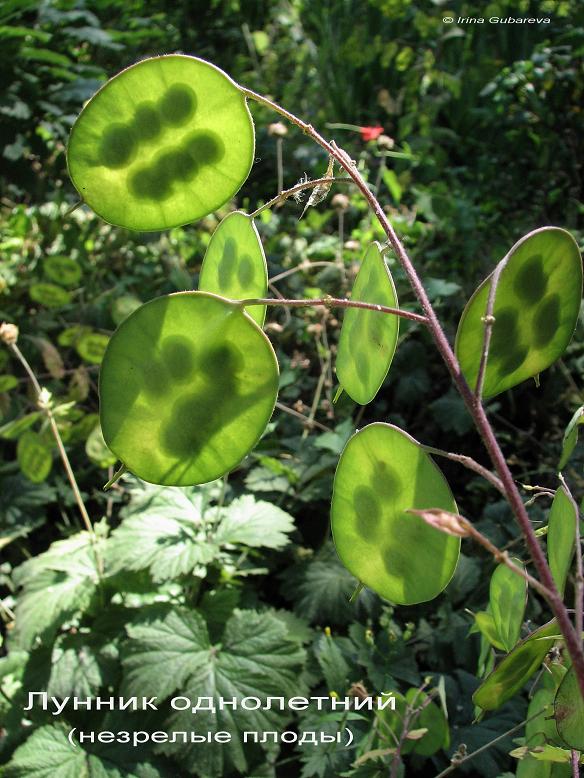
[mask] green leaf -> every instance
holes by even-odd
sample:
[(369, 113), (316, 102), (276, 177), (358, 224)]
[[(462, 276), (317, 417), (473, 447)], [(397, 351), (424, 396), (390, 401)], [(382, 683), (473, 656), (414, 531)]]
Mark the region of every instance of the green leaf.
[[(299, 693), (298, 678), (304, 659), (304, 651), (288, 638), (283, 623), (269, 613), (257, 613), (253, 611), (235, 611), (228, 621), (220, 644), (211, 646), (203, 619), (195, 612), (177, 608), (153, 619), (142, 613), (143, 623), (130, 624), (127, 629), (130, 638), (123, 653), (125, 674), (123, 690), (131, 695), (145, 689), (162, 700), (176, 691), (194, 701), (200, 696), (228, 699), (256, 696), (263, 700), (269, 695), (290, 696)], [(223, 776), (229, 771), (225, 768), (231, 763), (242, 773), (247, 773), (247, 761), (241, 741), (241, 733), (244, 729), (261, 732), (280, 728), (282, 717), (276, 710), (242, 710), (239, 706), (212, 711), (199, 710), (194, 720), (190, 708), (173, 716), (168, 725), (170, 730), (193, 729), (193, 722), (197, 732), (229, 731), (232, 735), (232, 742), (225, 744), (211, 743), (192, 745), (164, 745), (161, 750), (178, 758), (183, 768), (205, 776)]]
[(93, 548), (90, 536), (85, 531), (64, 540), (53, 543), (48, 551), (23, 563), (14, 572), (15, 583), (21, 590), (17, 598), (14, 637), (18, 646), (27, 650), (31, 648), (36, 637), (51, 635), (68, 618), (87, 607), (95, 590), (98, 579)]
[[(545, 227), (530, 233), (515, 244), (505, 259), (506, 264), (500, 276), (494, 308), (495, 323), (493, 328), (483, 393), (485, 398), (492, 397), (542, 372), (562, 355), (571, 339), (577, 322), (582, 294), (582, 261), (576, 242), (568, 232), (554, 227)], [(491, 282), (492, 274), (476, 290), (464, 310), (456, 337), (456, 353), (466, 379), (473, 388), (476, 384), (484, 335), (484, 318)]]
[[(217, 294), (229, 299), (264, 298), (267, 293), (267, 266), (263, 247), (253, 219), (248, 215), (240, 211), (235, 211), (224, 218), (217, 227), (207, 248), (201, 269), (199, 283), (199, 290)], [(246, 311), (261, 327), (264, 323), (266, 306), (252, 306)]]
[(322, 634), (317, 641), (314, 649), (317, 660), (324, 676), (328, 692), (334, 691), (340, 696), (344, 696), (347, 689), (350, 669), (340, 649), (338, 644), (330, 635)]
[(537, 689), (530, 702), (527, 712), (527, 722), (525, 728), (525, 748), (531, 750), (520, 759), (516, 772), (517, 778), (569, 778), (572, 774), (569, 766), (563, 767), (559, 765), (554, 766), (549, 762), (540, 761), (540, 756), (545, 755), (542, 749), (549, 743), (556, 743), (558, 739), (553, 713), (553, 704), (556, 692), (558, 669), (564, 670), (563, 666), (551, 665), (551, 673), (546, 672), (542, 676), (542, 687)]
[(11, 760), (2, 770), (2, 778), (156, 778), (163, 774), (148, 762), (136, 763), (134, 754), (121, 762), (114, 763), (110, 757), (112, 747), (103, 750), (105, 755), (91, 754), (82, 748), (72, 746), (68, 740), (66, 727), (60, 725), (52, 726), (48, 725), (36, 730), (14, 753)]
[(32, 300), (50, 308), (60, 308), (68, 305), (71, 301), (71, 294), (61, 287), (50, 283), (40, 282), (31, 285), (29, 289), (29, 295)]
[(102, 643), (95, 636), (82, 633), (63, 635), (58, 637), (52, 649), (50, 675), (47, 690), (48, 694), (59, 699), (76, 696), (85, 698), (95, 696), (100, 688), (107, 686), (111, 676), (113, 656), (108, 657)]
[(15, 375), (8, 374), (0, 375), (0, 393), (7, 392), (14, 388), (18, 386), (18, 380)]
[(259, 327), (235, 304), (205, 292), (182, 292), (155, 299), (139, 308), (120, 325), (110, 340), (102, 365), (100, 377), (100, 420), (106, 444), (132, 472), (149, 482), (183, 486), (212, 481), (233, 469), (256, 444), (265, 429), (274, 408), (278, 387), (278, 366), (271, 344)]
[(474, 613), (475, 624), (483, 636), (484, 635), (491, 645), (500, 650), (505, 651), (505, 647), (501, 641), (492, 613), (484, 611), (482, 612)]
[(9, 440), (16, 440), (40, 418), (41, 414), (39, 411), (35, 411), (18, 419), (11, 421), (0, 427), (0, 437)]
[[(519, 639), (527, 600), (527, 581), (504, 565), (498, 565), (491, 578), (489, 603), (495, 627), (500, 640), (506, 652), (510, 652), (514, 647)], [(525, 572), (525, 566), (520, 559), (511, 560)]]
[(578, 429), (580, 425), (584, 424), (584, 406), (580, 406), (576, 411), (567, 426), (563, 437), (562, 452), (558, 468), (561, 471), (567, 464), (575, 448), (578, 441)]
[(584, 751), (584, 699), (580, 690), (574, 667), (570, 667), (559, 687), (554, 703), (554, 716), (558, 733), (564, 742), (569, 748)]
[(516, 646), (499, 664), (475, 692), (473, 696), (474, 703), (484, 710), (494, 710), (500, 707), (517, 693), (537, 670), (548, 652), (558, 638), (558, 628), (554, 619), (533, 632)]
[(202, 497), (187, 490), (166, 488), (162, 489), (149, 486), (143, 498), (134, 502), (125, 510), (123, 523), (111, 534), (106, 547), (106, 562), (108, 571), (113, 574), (127, 570), (149, 570), (154, 582), (175, 579), (181, 575), (194, 574), (204, 578), (207, 566), (217, 556), (219, 549), (217, 544), (207, 539), (206, 526), (202, 518)]
[(298, 565), (288, 570), (286, 575), (289, 580), (286, 585), (287, 594), (294, 600), (295, 612), (312, 622), (321, 624), (325, 623), (346, 624), (352, 620), (356, 610), (365, 602), (371, 603), (376, 598), (370, 591), (364, 590), (353, 604), (349, 606), (349, 599), (355, 589), (355, 579), (341, 563), (331, 544), (327, 543), (315, 557), (302, 566)]
[(253, 495), (244, 495), (231, 503), (227, 508), (222, 511), (222, 518), (214, 536), (215, 542), (222, 545), (229, 544), (241, 544), (253, 547), (259, 547), (275, 549), (281, 549), (289, 543), (289, 534), (294, 531), (294, 518), (272, 503), (261, 501), (256, 501)]
[(384, 182), (396, 204), (399, 205), (402, 195), (402, 188), (396, 174), (393, 170), (385, 168), (382, 174)]
[(33, 483), (39, 483), (46, 480), (52, 468), (52, 452), (51, 448), (39, 434), (31, 430), (27, 430), (19, 437), (17, 445), (17, 460), (22, 473)]
[(81, 778), (89, 775), (88, 768), (88, 755), (84, 750), (72, 748), (67, 738), (67, 733), (64, 727), (58, 726), (46, 726), (37, 730), (15, 752), (11, 760), (2, 772), (3, 778)]
[(415, 440), (397, 427), (375, 422), (361, 430), (350, 439), (341, 456), (335, 476), (331, 512), (333, 538), (341, 561), (360, 581), (390, 601), (400, 604), (415, 604), (433, 599), (446, 587), (454, 573), (459, 556), (460, 540), (427, 525), (422, 518), (405, 512), (410, 509), (437, 508), (456, 513), (457, 509), (453, 496), (440, 470)]
[[(387, 374), (396, 348), (399, 329), (399, 317), (374, 311), (348, 307), (345, 312), (338, 347), (336, 370), (341, 386), (353, 400), (363, 405), (368, 403), (375, 397)], [(380, 244), (374, 242), (366, 252), (352, 289), (352, 300), (398, 308), (396, 289), (383, 257)]]
[(551, 572), (559, 592), (563, 595), (566, 581), (574, 552), (578, 514), (577, 510), (562, 485), (557, 490), (549, 514), (547, 540), (547, 553)]
[(182, 55), (165, 55), (144, 60), (124, 70), (108, 82), (85, 106), (72, 129), (67, 152), (69, 172), (81, 198), (108, 222), (135, 230), (161, 230), (191, 222), (217, 209), (234, 196), (248, 176), (254, 157), (254, 133), (252, 120), (242, 91), (225, 73), (204, 60)]
[[(417, 740), (406, 740), (402, 752), (406, 754), (411, 753), (429, 757), (441, 749), (448, 749), (450, 742), (450, 736), (448, 724), (444, 713), (440, 707), (433, 702), (429, 702), (412, 722), (416, 729), (426, 729), (427, 733)], [(405, 696), (407, 703), (415, 709), (419, 708), (428, 698), (428, 694), (415, 688), (409, 688)]]
[(46, 276), (52, 281), (62, 286), (75, 286), (80, 281), (82, 273), (79, 264), (67, 256), (54, 255), (46, 258), (43, 263), (43, 269)]

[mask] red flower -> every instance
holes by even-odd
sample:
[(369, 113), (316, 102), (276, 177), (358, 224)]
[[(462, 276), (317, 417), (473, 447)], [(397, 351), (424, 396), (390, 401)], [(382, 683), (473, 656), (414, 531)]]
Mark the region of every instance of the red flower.
[(375, 140), (384, 132), (384, 128), (381, 126), (367, 126), (359, 128), (362, 139), (366, 142), (370, 141)]

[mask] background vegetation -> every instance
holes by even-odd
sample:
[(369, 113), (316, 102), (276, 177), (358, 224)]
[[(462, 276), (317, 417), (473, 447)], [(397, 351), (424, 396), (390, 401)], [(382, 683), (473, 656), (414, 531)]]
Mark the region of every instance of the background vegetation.
[[(216, 692), (236, 686), (246, 660), (252, 692), (260, 694), (347, 694), (358, 682), (370, 693), (419, 686), (427, 675), (442, 681), (449, 714), (450, 743), (430, 758), (408, 757), (407, 775), (427, 776), (444, 768), (462, 742), (470, 752), (525, 719), (526, 694), (476, 724), (470, 696), (484, 663), (470, 611), (484, 610), (493, 563), (481, 550), (467, 544), (455, 578), (443, 596), (426, 605), (397, 609), (366, 591), (351, 605), (347, 603), (356, 581), (339, 564), (329, 538), (328, 506), (337, 458), (350, 432), (374, 419), (397, 423), (424, 443), (485, 459), (479, 440), (426, 335), (415, 324), (404, 327), (391, 375), (373, 405), (359, 409), (346, 397), (333, 407), (335, 380), (332, 368), (340, 321), (326, 309), (288, 313), (270, 308), (266, 328), (282, 366), (279, 405), (263, 440), (227, 481), (193, 489), (158, 489), (126, 477), (109, 493), (101, 491), (115, 464), (99, 435), (96, 379), (107, 337), (134, 306), (162, 293), (194, 288), (206, 245), (220, 217), (234, 206), (252, 210), (278, 192), (278, 146), (282, 147), (284, 184), (324, 174), (327, 159), (294, 128), (281, 139), (268, 128), (276, 117), (253, 105), (258, 142), (253, 173), (231, 206), (202, 222), (161, 234), (134, 234), (109, 226), (84, 208), (67, 214), (76, 197), (64, 165), (68, 132), (82, 105), (109, 76), (143, 56), (177, 50), (209, 59), (245, 85), (279, 101), (352, 151), (410, 250), (451, 337), (468, 294), (521, 235), (546, 223), (566, 227), (581, 241), (584, 29), (577, 0), (493, 2), (481, 10), (482, 16), (550, 16), (549, 25), (445, 25), (441, 18), (477, 15), (474, 3), (412, 0), (173, 1), (157, 0), (5, 0), (0, 9), (0, 319), (18, 324), (22, 350), (53, 399), (54, 411), (98, 535), (104, 575), (96, 577), (89, 543), (51, 436), (20, 365), (0, 350), (0, 576), (4, 658), (0, 659), (0, 762), (6, 765), (28, 737), (29, 754), (5, 768), (6, 776), (35, 775), (37, 755), (62, 746), (61, 722), (86, 729), (161, 729), (169, 724), (164, 715), (124, 714), (122, 724), (108, 711), (22, 712), (29, 690), (47, 690), (56, 697), (166, 692), (204, 694), (196, 679), (200, 666), (187, 664), (181, 679), (164, 679), (156, 642), (186, 629), (192, 644), (174, 647), (179, 652), (221, 643), (227, 653)], [(330, 199), (298, 220), (302, 206), (291, 202), (258, 218), (274, 292), (291, 297), (345, 296), (368, 241), (382, 238), (359, 196), (344, 186), (348, 199)], [(159, 776), (377, 776), (388, 772), (376, 759), (354, 767), (359, 751), (332, 746), (240, 751), (216, 745), (127, 749), (110, 746), (61, 758), (51, 775)], [(488, 407), (519, 483), (547, 485), (555, 473), (564, 427), (584, 398), (584, 345), (582, 321), (565, 358), (541, 377), (495, 399)], [(478, 477), (442, 461), (460, 507), (494, 542), (528, 561), (507, 507)], [(520, 731), (459, 771), (488, 778), (515, 773), (517, 763), (509, 754)], [(266, 729), (336, 729), (344, 714), (259, 722)], [(77, 261), (79, 278), (52, 274), (47, 258), (64, 255)], [(568, 472), (579, 498), (584, 492), (584, 451), (578, 450)], [(372, 721), (365, 716), (352, 722), (360, 747), (375, 745)], [(397, 266), (392, 266), (402, 304), (414, 303)], [(23, 435), (37, 433), (35, 459), (24, 456)], [(531, 597), (527, 620), (542, 620), (544, 605)], [(540, 501), (530, 508), (533, 521), (543, 521), (548, 505)], [(383, 136), (368, 141), (358, 127), (383, 127)], [(174, 729), (193, 729), (190, 720), (174, 722)]]

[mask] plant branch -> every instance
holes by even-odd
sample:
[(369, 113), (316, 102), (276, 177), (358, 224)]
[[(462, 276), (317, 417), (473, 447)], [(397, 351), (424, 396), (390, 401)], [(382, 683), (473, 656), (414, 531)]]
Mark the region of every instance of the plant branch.
[(395, 315), (404, 318), (421, 323), (428, 323), (425, 316), (401, 309), (366, 302), (350, 300), (345, 298), (335, 298), (327, 296), (319, 299), (251, 298), (237, 301), (241, 306), (246, 307), (257, 305), (294, 307), (309, 307), (324, 306), (328, 308), (357, 308)]
[(558, 477), (575, 511), (576, 516), (575, 539), (576, 570), (575, 583), (575, 628), (578, 635), (582, 635), (584, 631), (584, 565), (581, 545), (580, 526), (580, 513), (579, 508), (565, 479), (560, 472)]
[(425, 445), (422, 445), (423, 450), (427, 453), (446, 458), (456, 462), (477, 473), (490, 483), (504, 496), (506, 496), (506, 492), (500, 479), (491, 471), (472, 458), (468, 456), (450, 452), (437, 448)]
[(301, 420), (307, 429), (315, 427), (326, 432), (332, 432), (331, 428), (324, 425), (312, 418), (310, 418), (296, 410), (280, 402), (276, 402), (276, 408)]
[(452, 762), (450, 766), (434, 777), (437, 778), (443, 778), (453, 772), (464, 763), (472, 759), (490, 748), (497, 743), (513, 734), (523, 728), (526, 724), (540, 716), (547, 711), (549, 706), (546, 706), (538, 712), (489, 742), (467, 755)]
[(346, 172), (353, 180), (375, 214), (388, 239), (390, 245), (395, 253), (424, 312), (427, 325), (437, 348), (471, 415), (505, 490), (507, 498), (522, 532), (542, 584), (549, 592), (548, 602), (557, 621), (572, 660), (581, 693), (584, 698), (584, 653), (581, 636), (576, 633), (560, 594), (556, 586), (544, 553), (533, 528), (523, 501), (481, 401), (472, 391), (462, 373), (460, 365), (435, 312), (416, 269), (381, 205), (359, 172), (353, 160), (333, 142), (326, 141), (314, 128), (274, 102), (248, 89), (241, 87), (243, 94), (275, 111), (297, 126), (327, 152)]
[(523, 578), (547, 600), (553, 593), (539, 581), (513, 562), (506, 551), (499, 549), (468, 520), (461, 515), (437, 508), (417, 509), (412, 508), (406, 512), (420, 517), (430, 526), (454, 537), (471, 538), (484, 547), (494, 558), (497, 563), (503, 564), (515, 573)]
[(311, 189), (323, 184), (342, 183), (353, 183), (352, 179), (348, 177), (324, 177), (313, 180), (307, 181), (302, 181), (289, 189), (280, 191), (279, 194), (251, 213), (249, 214), (250, 218), (254, 218), (262, 212), (275, 206), (282, 204), (288, 199), (297, 193), (307, 189)]
[(103, 573), (103, 563), (97, 547), (97, 538), (74, 474), (55, 419), (50, 404), (44, 397), (44, 392), (37, 379), (30, 365), (15, 342), (9, 342), (3, 337), (4, 342), (21, 364), (30, 379), (35, 392), (37, 405), (46, 417), (48, 421), (54, 438), (68, 479), (84, 524), (90, 537), (95, 558), (97, 573), (101, 579)]
[(572, 778), (579, 778), (580, 776), (579, 764), (580, 760), (580, 753), (576, 750), (572, 748), (570, 756), (570, 760), (572, 772)]
[(480, 400), (482, 396), (488, 361), (493, 326), (495, 322), (494, 309), (497, 291), (501, 275), (507, 263), (507, 257), (505, 257), (496, 267), (492, 275), (485, 315), (483, 318), (484, 324), (484, 333), (482, 350), (475, 389), (475, 396)]

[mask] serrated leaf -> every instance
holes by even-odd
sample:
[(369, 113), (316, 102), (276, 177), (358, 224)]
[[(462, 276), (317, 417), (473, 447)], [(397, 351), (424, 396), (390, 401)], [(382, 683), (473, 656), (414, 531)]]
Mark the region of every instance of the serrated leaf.
[(327, 624), (348, 624), (360, 610), (371, 611), (377, 599), (376, 595), (367, 589), (363, 590), (355, 602), (349, 604), (349, 599), (353, 593), (357, 582), (354, 577), (341, 563), (332, 544), (327, 542), (316, 556), (303, 564), (294, 566), (286, 571), (285, 593), (294, 603), (294, 612), (312, 623)]
[(315, 648), (316, 657), (325, 679), (327, 686), (327, 690), (336, 692), (340, 697), (344, 696), (346, 690), (349, 673), (349, 667), (340, 649), (338, 644), (330, 635), (322, 634), (316, 643)]
[(109, 572), (115, 573), (125, 570), (149, 570), (154, 580), (159, 581), (174, 579), (182, 575), (195, 573), (201, 577), (205, 575), (205, 566), (215, 558), (219, 550), (218, 544), (208, 540), (202, 517), (202, 506), (203, 496), (192, 489), (162, 488), (148, 485), (141, 494), (136, 489), (132, 493), (138, 496), (123, 513), (124, 521), (111, 535), (106, 548), (106, 562)]
[[(264, 298), (267, 293), (267, 268), (265, 255), (261, 241), (253, 220), (246, 214), (240, 211), (236, 211), (229, 214), (221, 221), (212, 236), (202, 264), (199, 281), (199, 289), (220, 295), (229, 299)], [(264, 323), (266, 306), (252, 306), (246, 311), (261, 327)]]
[[(498, 565), (491, 577), (489, 603), (495, 627), (500, 640), (506, 652), (511, 651), (519, 639), (527, 600), (527, 581), (505, 565)], [(525, 566), (520, 559), (512, 559), (514, 563), (525, 572)]]
[(557, 490), (553, 500), (549, 515), (547, 538), (547, 553), (551, 572), (559, 592), (563, 595), (564, 589), (574, 552), (577, 523), (579, 519), (576, 508), (562, 485)]
[(148, 763), (132, 763), (132, 756), (125, 762), (116, 764), (109, 757), (109, 750), (103, 749), (103, 756), (89, 752), (79, 747), (73, 747), (68, 740), (65, 726), (44, 726), (34, 732), (14, 753), (11, 760), (2, 770), (2, 778), (155, 778), (164, 774)]
[[(344, 315), (338, 347), (336, 370), (340, 384), (354, 401), (364, 405), (374, 399), (386, 376), (396, 348), (399, 330), (399, 317), (367, 309), (347, 308)], [(380, 244), (374, 242), (367, 250), (353, 286), (352, 299), (359, 301), (397, 308), (398, 304), (396, 290), (382, 253)]]
[(256, 501), (253, 495), (244, 495), (231, 503), (227, 508), (222, 511), (222, 518), (217, 529), (214, 534), (214, 541), (220, 545), (231, 544), (242, 544), (252, 547), (261, 547), (275, 549), (281, 549), (289, 543), (289, 534), (294, 531), (294, 518), (274, 504), (263, 501)]
[(17, 598), (14, 637), (19, 647), (27, 650), (33, 645), (35, 637), (50, 635), (68, 618), (87, 607), (96, 588), (98, 578), (91, 538), (85, 531), (64, 540), (53, 543), (48, 551), (25, 562), (13, 572), (16, 586), (23, 588)]
[(99, 689), (106, 686), (112, 669), (112, 657), (108, 657), (103, 645), (99, 638), (83, 633), (62, 635), (58, 637), (52, 649), (50, 676), (46, 693), (59, 699), (76, 696), (85, 698), (95, 696)]
[[(125, 647), (123, 663), (125, 672), (123, 687), (125, 693), (132, 695), (146, 688), (161, 700), (176, 691), (194, 701), (199, 697), (210, 697), (216, 700), (256, 696), (264, 699), (272, 695), (287, 696), (298, 693), (298, 677), (304, 658), (304, 650), (288, 639), (284, 625), (270, 614), (236, 610), (228, 621), (220, 644), (211, 646), (204, 621), (198, 613), (177, 607), (154, 619), (147, 619), (147, 614), (143, 612), (143, 622), (129, 625), (127, 629), (130, 638)], [(243, 710), (238, 707), (213, 711), (198, 710), (195, 721), (190, 709), (172, 716), (168, 725), (170, 730), (193, 729), (193, 721), (198, 732), (230, 731), (232, 738), (229, 744), (164, 745), (160, 751), (173, 754), (185, 768), (205, 777), (223, 776), (225, 765), (231, 763), (241, 772), (246, 772), (247, 762), (239, 732), (246, 730), (264, 731), (279, 728), (283, 718), (274, 710)]]

